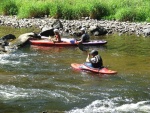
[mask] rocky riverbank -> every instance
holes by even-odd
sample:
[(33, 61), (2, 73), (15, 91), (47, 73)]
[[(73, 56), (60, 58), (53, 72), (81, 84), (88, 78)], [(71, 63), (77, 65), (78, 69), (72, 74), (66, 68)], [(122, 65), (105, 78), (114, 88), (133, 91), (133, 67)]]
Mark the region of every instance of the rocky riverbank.
[[(63, 27), (63, 31), (67, 32), (71, 34), (77, 32), (81, 27), (85, 27), (91, 34), (96, 36), (103, 35), (111, 34), (115, 32), (116, 32), (120, 35), (126, 33), (130, 34), (128, 35), (137, 34), (135, 35), (140, 36), (149, 37), (150, 35), (150, 23), (142, 22), (144, 23), (128, 22), (111, 21), (105, 20), (98, 20), (90, 19), (87, 17), (86, 17), (79, 20), (64, 20), (60, 19), (61, 24), (62, 22)], [(25, 27), (23, 28), (35, 27), (39, 28), (42, 32), (45, 28), (50, 28), (56, 19), (48, 18), (39, 18), (23, 19), (19, 19), (15, 16), (0, 16), (0, 25), (6, 26), (10, 26), (16, 28), (20, 28)]]

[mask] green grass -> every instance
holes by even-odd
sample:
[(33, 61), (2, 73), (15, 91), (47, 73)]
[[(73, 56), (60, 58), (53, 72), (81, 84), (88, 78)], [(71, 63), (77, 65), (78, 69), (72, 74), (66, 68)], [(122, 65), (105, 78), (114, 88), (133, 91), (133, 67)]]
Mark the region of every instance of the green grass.
[(150, 0), (24, 0), (24, 2), (21, 1), (23, 0), (1, 0), (0, 5), (0, 14), (3, 15), (17, 15), (19, 19), (20, 18), (21, 18), (42, 17), (46, 15), (50, 17), (56, 18), (67, 19), (79, 19), (82, 17), (87, 17), (85, 16), (95, 19), (104, 19), (111, 20), (113, 19), (121, 21), (145, 21), (150, 22)]
[(14, 1), (12, 0), (4, 1), (2, 0), (0, 4), (0, 14), (5, 15), (16, 15), (18, 12), (18, 8)]

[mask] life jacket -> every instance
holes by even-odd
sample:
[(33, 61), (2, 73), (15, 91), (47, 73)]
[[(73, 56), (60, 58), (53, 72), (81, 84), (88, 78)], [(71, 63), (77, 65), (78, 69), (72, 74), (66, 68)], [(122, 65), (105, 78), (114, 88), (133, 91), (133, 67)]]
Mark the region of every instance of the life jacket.
[(61, 38), (59, 34), (55, 35), (55, 38), (59, 41), (57, 42), (61, 42)]
[(89, 42), (90, 38), (88, 34), (84, 33), (86, 34), (84, 34), (81, 36), (82, 42)]
[(98, 55), (94, 56), (94, 57), (90, 59), (91, 64), (93, 65), (91, 66), (95, 68), (99, 68), (103, 67), (103, 63), (102, 59), (100, 55)]

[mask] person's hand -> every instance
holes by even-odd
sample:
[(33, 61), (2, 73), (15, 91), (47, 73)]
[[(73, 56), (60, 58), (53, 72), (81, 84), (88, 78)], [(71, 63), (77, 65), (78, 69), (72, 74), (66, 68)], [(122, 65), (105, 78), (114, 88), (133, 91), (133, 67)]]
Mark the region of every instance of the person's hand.
[(52, 38), (51, 35), (50, 37), (49, 35), (48, 40), (50, 40), (51, 42)]
[(90, 54), (88, 53), (86, 60), (86, 62), (89, 62)]

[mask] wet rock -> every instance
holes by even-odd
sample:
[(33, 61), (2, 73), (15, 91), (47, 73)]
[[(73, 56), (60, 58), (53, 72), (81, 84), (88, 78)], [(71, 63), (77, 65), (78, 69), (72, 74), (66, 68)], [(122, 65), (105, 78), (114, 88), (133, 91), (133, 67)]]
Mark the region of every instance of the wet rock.
[(7, 52), (4, 48), (0, 47), (0, 54), (3, 54)]
[(39, 33), (40, 36), (44, 36), (49, 37), (50, 36), (54, 36), (54, 32), (52, 31), (55, 29), (51, 28), (46, 29), (42, 30), (43, 31)]
[(97, 36), (102, 35), (106, 35), (108, 32), (105, 28), (97, 26), (92, 26), (88, 29), (91, 29), (89, 30), (92, 35)]
[(11, 47), (17, 46), (18, 47), (25, 45), (27, 43), (29, 43), (29, 39), (34, 38), (42, 38), (40, 37), (41, 36), (37, 37), (38, 35), (36, 33), (32, 32), (28, 33), (26, 33), (21, 35), (15, 40), (9, 44)]
[(6, 47), (7, 46), (9, 46), (9, 41), (12, 40), (16, 39), (15, 35), (11, 34), (7, 34), (9, 35), (6, 35), (0, 38), (0, 54), (5, 52), (6, 53), (7, 52)]
[(11, 34), (9, 34), (4, 36), (0, 39), (5, 40), (12, 40), (16, 39), (15, 35)]
[(46, 37), (50, 36), (54, 36), (54, 34), (53, 30), (56, 29), (61, 29), (59, 30), (63, 29), (63, 25), (61, 21), (59, 20), (57, 20), (53, 22), (51, 26), (45, 26), (43, 27), (41, 32), (38, 34), (41, 36), (46, 36)]

